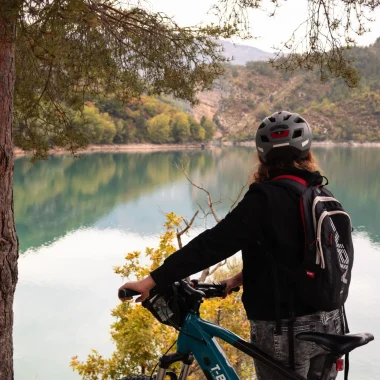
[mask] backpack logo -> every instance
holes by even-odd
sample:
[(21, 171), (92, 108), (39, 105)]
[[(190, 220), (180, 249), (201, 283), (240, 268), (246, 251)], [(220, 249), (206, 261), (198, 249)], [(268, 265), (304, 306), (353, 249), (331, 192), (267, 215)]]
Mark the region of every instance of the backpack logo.
[(337, 249), (339, 260), (340, 267), (345, 271), (341, 278), (342, 282), (346, 284), (347, 284), (347, 279), (346, 277), (349, 265), (349, 258), (345, 248), (343, 244), (340, 243), (340, 237), (333, 222), (331, 218), (330, 219), (330, 223), (333, 229), (334, 233), (334, 237)]

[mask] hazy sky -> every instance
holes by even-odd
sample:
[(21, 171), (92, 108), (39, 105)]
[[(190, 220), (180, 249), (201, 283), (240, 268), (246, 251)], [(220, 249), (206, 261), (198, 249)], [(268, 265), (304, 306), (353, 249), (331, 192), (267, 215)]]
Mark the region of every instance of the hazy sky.
[[(286, 37), (290, 37), (292, 32), (300, 23), (306, 19), (307, 11), (307, 0), (289, 0), (282, 5), (274, 18), (269, 18), (264, 11), (256, 10), (250, 11), (251, 34), (259, 38), (256, 39), (244, 41), (243, 44), (251, 45), (266, 51), (273, 51), (272, 46), (278, 46), (284, 41)], [(163, 12), (172, 17), (182, 26), (188, 26), (212, 20), (212, 16), (207, 14), (210, 7), (218, 0), (151, 0), (147, 2), (152, 10)], [(372, 31), (356, 39), (358, 45), (368, 45), (374, 43), (377, 37), (380, 37), (380, 8), (372, 15), (378, 20), (370, 25)], [(239, 43), (243, 42), (236, 39), (234, 42)]]

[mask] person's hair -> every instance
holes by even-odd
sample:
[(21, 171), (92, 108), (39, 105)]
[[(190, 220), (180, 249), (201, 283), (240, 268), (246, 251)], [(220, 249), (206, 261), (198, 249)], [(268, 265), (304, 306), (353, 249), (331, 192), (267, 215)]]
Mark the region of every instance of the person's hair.
[(259, 155), (258, 157), (259, 161), (259, 165), (257, 171), (253, 175), (250, 182), (253, 183), (263, 183), (269, 179), (269, 171), (272, 169), (288, 169), (295, 168), (307, 170), (311, 172), (317, 171), (321, 171), (318, 164), (316, 159), (311, 150), (310, 150), (305, 158), (300, 159), (287, 163), (282, 162), (270, 163), (265, 163)]

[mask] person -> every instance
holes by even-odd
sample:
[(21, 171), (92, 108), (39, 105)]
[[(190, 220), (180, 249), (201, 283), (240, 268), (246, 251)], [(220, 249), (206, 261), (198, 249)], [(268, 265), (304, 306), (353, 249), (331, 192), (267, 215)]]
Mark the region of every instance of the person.
[[(154, 287), (163, 290), (172, 283), (209, 267), (231, 256), (241, 250), (243, 265), (242, 272), (223, 281), (226, 285), (226, 294), (234, 287), (243, 285), (242, 301), (251, 326), (251, 340), (261, 349), (286, 366), (290, 366), (289, 333), (290, 286), (285, 272), (277, 271), (278, 282), (276, 286), (273, 275), (273, 260), (282, 268), (293, 269), (300, 265), (304, 254), (304, 234), (299, 206), (299, 195), (290, 188), (279, 186), (270, 186), (270, 181), (281, 175), (290, 175), (298, 177), (313, 185), (321, 184), (323, 180), (315, 158), (310, 148), (312, 140), (312, 129), (305, 119), (295, 113), (282, 111), (265, 118), (257, 130), (256, 145), (259, 158), (258, 170), (254, 173), (252, 184), (242, 200), (225, 218), (214, 227), (206, 230), (165, 260), (162, 265), (141, 281), (128, 282), (121, 287), (138, 291), (142, 295), (135, 301), (142, 301), (148, 297), (150, 289)], [(302, 302), (295, 291), (292, 304), (296, 318), (292, 322), (293, 334), (310, 331), (338, 334), (343, 334), (343, 323), (339, 309), (328, 312), (316, 310)], [(306, 379), (315, 380), (320, 378), (327, 353), (319, 346), (312, 343), (294, 339), (294, 369)], [(278, 373), (255, 361), (256, 372), (258, 380), (278, 380), (282, 378)], [(331, 380), (336, 379), (337, 373), (333, 365), (330, 375)], [(277, 328), (276, 320), (281, 320), (280, 332)], [(273, 296), (278, 292), (278, 298)]]

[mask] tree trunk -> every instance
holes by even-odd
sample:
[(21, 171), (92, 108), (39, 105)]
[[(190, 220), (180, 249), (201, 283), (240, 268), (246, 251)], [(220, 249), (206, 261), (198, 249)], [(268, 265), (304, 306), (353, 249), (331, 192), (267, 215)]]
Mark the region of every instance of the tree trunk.
[(15, 228), (13, 202), (13, 170), (14, 166), (13, 157), (12, 125), (13, 117), (13, 102), (15, 78), (15, 22), (9, 21), (15, 19), (7, 15), (3, 7), (0, 11), (0, 380), (14, 380), (13, 365), (13, 343), (12, 339), (13, 319), (13, 303), (17, 277), (18, 241)]

